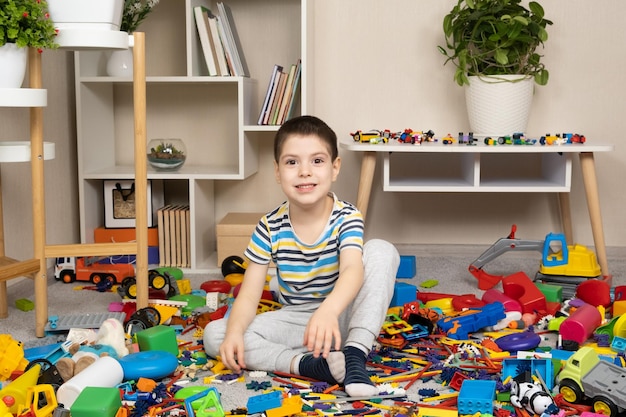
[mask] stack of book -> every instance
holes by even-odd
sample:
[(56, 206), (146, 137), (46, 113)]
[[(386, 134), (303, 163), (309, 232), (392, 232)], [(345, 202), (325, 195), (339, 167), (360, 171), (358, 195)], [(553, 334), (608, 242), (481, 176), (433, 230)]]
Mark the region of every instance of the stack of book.
[(195, 6), (193, 10), (199, 37), (209, 75), (212, 76), (249, 76), (248, 68), (242, 51), (241, 44), (234, 22), (232, 12), (228, 5), (221, 2), (216, 4), (218, 11), (217, 15), (213, 14), (210, 9), (203, 6)]
[(297, 98), (298, 86), (300, 82), (301, 64), (301, 60), (292, 65), (286, 73), (282, 65), (274, 65), (261, 111), (258, 120), (258, 125), (279, 125), (289, 119), (297, 102)]
[(188, 205), (167, 205), (157, 210), (157, 222), (159, 245), (159, 264), (163, 267), (172, 267), (189, 268), (191, 259), (190, 242), (190, 213)]

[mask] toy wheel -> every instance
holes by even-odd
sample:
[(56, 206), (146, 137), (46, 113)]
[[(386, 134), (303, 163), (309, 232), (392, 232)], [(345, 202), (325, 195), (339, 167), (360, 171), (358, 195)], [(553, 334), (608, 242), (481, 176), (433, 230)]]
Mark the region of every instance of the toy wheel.
[(131, 338), (138, 332), (146, 329), (149, 327), (146, 323), (139, 319), (135, 318), (131, 318), (127, 323), (125, 327), (125, 331)]
[(93, 284), (97, 285), (102, 282), (106, 279), (106, 274), (100, 273), (94, 273), (90, 275), (90, 279)]
[(563, 395), (564, 400), (570, 403), (577, 403), (583, 400), (583, 393), (580, 387), (573, 381), (567, 379), (560, 382), (559, 393)]
[(135, 277), (128, 277), (123, 280), (122, 285), (124, 291), (124, 295), (132, 299), (135, 299), (137, 295), (137, 288), (136, 281)]
[(71, 283), (75, 281), (75, 274), (73, 271), (69, 270), (63, 270), (60, 275), (60, 280), (65, 283)]
[(165, 274), (162, 274), (156, 271), (153, 270), (149, 272), (149, 278), (150, 286), (155, 289), (158, 290), (162, 289), (168, 284), (169, 280), (169, 279), (165, 277)]
[(140, 319), (145, 322), (151, 327), (158, 325), (161, 321), (161, 317), (159, 311), (152, 307), (146, 307), (139, 310), (134, 314)]
[(614, 417), (618, 415), (619, 411), (617, 406), (609, 399), (603, 396), (593, 397), (592, 404), (592, 408), (595, 413), (609, 416)]

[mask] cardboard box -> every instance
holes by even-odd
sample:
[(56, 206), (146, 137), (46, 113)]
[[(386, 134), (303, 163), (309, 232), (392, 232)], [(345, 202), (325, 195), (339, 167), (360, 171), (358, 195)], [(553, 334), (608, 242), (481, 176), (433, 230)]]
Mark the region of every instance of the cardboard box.
[[(105, 227), (110, 228), (131, 228), (135, 227), (135, 207), (134, 180), (105, 180), (103, 184), (104, 194), (104, 201)], [(152, 227), (156, 225), (156, 208), (160, 207), (164, 204), (163, 183), (159, 180), (148, 180), (147, 189), (147, 226)]]
[(243, 254), (249, 243), (252, 234), (261, 217), (266, 213), (235, 213), (228, 213), (217, 225), (217, 265), (220, 266), (222, 262), (226, 257), (235, 255), (243, 257)]
[[(94, 243), (121, 243), (132, 242), (136, 240), (136, 233), (135, 228), (111, 228), (99, 227), (94, 230)], [(156, 227), (152, 227), (148, 229), (148, 246), (159, 246), (158, 231)]]

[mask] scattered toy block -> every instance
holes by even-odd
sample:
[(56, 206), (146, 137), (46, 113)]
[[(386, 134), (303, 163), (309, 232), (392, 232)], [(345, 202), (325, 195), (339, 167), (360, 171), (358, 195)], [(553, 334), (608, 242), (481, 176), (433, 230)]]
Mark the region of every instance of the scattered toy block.
[(477, 413), (484, 414), (493, 414), (494, 408), (494, 403), (496, 391), (496, 381), (492, 380), (478, 380), (466, 379), (462, 384), (457, 401), (458, 413), (460, 414), (469, 415)]
[(396, 278), (405, 278), (410, 279), (416, 276), (416, 256), (400, 255), (400, 262), (397, 274), (396, 273)]
[(260, 413), (270, 409), (277, 408), (282, 406), (282, 393), (278, 391), (274, 391), (269, 393), (249, 397), (247, 402), (247, 406), (248, 414)]
[(522, 307), (522, 313), (532, 313), (538, 311), (546, 311), (547, 309), (545, 296), (541, 292), (528, 276), (524, 272), (520, 271), (511, 275), (507, 276), (502, 279), (502, 283), (503, 293), (509, 297), (519, 302)]
[(135, 334), (139, 347), (141, 351), (150, 351), (152, 350), (165, 351), (170, 353), (177, 357), (179, 353), (175, 330), (172, 327), (163, 325), (159, 325), (140, 331)]
[(16, 300), (15, 303), (16, 308), (20, 310), (25, 312), (30, 311), (34, 309), (34, 303), (30, 300), (23, 298)]
[(396, 282), (394, 286), (394, 293), (390, 305), (392, 307), (398, 306), (402, 306), (407, 303), (417, 300), (417, 287), (414, 285), (402, 282)]
[(602, 321), (602, 316), (596, 307), (589, 304), (584, 304), (577, 308), (568, 318), (563, 321), (559, 327), (559, 334), (562, 336), (563, 340), (573, 340), (580, 344), (584, 343), (593, 333), (595, 329), (601, 325)]
[(120, 394), (118, 388), (112, 387), (94, 387), (86, 386), (80, 393), (70, 408), (72, 417), (91, 417), (95, 416), (110, 417), (114, 417), (121, 406)]
[(485, 303), (490, 303), (495, 301), (499, 301), (503, 304), (505, 312), (514, 311), (522, 312), (522, 307), (518, 301), (508, 296), (502, 292), (496, 289), (490, 289), (485, 291), (481, 298)]
[(620, 316), (624, 314), (626, 314), (626, 300), (618, 300), (613, 302), (612, 307), (612, 313), (614, 317)]

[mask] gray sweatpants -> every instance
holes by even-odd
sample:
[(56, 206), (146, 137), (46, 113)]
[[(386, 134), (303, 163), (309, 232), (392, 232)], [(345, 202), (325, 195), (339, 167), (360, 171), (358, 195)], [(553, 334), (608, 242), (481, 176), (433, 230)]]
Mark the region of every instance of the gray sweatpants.
[[(388, 242), (378, 239), (374, 239), (365, 243), (363, 252), (364, 272), (364, 281), (361, 289), (354, 300), (339, 318), (339, 323), (343, 345), (352, 345), (369, 351), (379, 333), (393, 295), (395, 280), (400, 258), (396, 248)], [(290, 367), (292, 359), (297, 355), (307, 351), (303, 343), (305, 329), (312, 314), (319, 304), (310, 305), (285, 306), (279, 310), (263, 313), (256, 316), (244, 334), (245, 360), (247, 367), (252, 370), (291, 372)], [(219, 348), (225, 337), (227, 318), (210, 322), (205, 328), (203, 338), (205, 350), (210, 357), (219, 356)]]

